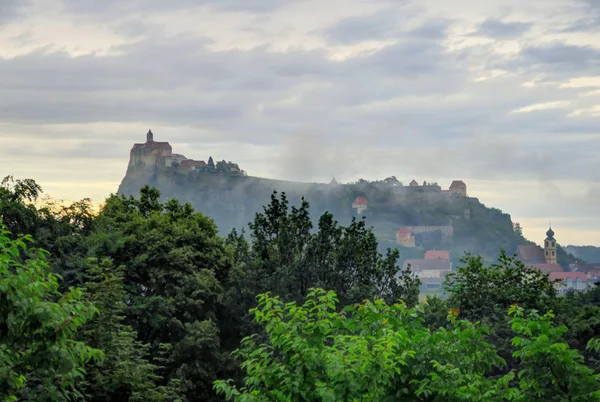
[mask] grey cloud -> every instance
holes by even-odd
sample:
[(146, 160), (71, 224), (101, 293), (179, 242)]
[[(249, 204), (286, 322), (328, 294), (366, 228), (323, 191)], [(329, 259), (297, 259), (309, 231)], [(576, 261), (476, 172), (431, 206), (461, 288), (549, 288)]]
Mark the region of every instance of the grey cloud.
[(562, 33), (583, 32), (597, 32), (600, 28), (600, 3), (596, 0), (575, 0), (575, 4), (580, 4), (584, 17), (580, 18), (566, 26), (567, 27), (557, 30)]
[(367, 16), (350, 17), (340, 21), (323, 32), (324, 36), (331, 42), (341, 44), (351, 44), (367, 40), (384, 40), (394, 38), (398, 35), (399, 30), (398, 25), (399, 16), (395, 14), (395, 10), (387, 10), (384, 12), (380, 12), (373, 15)]
[(517, 37), (530, 30), (532, 26), (532, 23), (518, 22), (504, 22), (494, 19), (489, 18), (484, 21), (474, 35), (477, 35), (500, 39), (508, 39)]
[(97, 16), (109, 14), (144, 14), (150, 12), (173, 11), (184, 9), (189, 9), (203, 7), (207, 7), (219, 11), (227, 11), (261, 13), (269, 12), (287, 5), (293, 1), (303, 1), (301, 0), (171, 0), (167, 1), (161, 0), (104, 0), (100, 1), (94, 0), (62, 0), (64, 7), (67, 12)]
[(16, 19), (22, 16), (29, 6), (31, 6), (31, 0), (0, 0), (0, 25)]
[[(586, 150), (597, 148), (599, 138), (591, 136), (581, 143), (553, 145), (544, 139), (570, 133), (593, 133), (600, 121), (597, 117), (565, 118), (570, 109), (510, 115), (509, 111), (528, 105), (577, 97), (578, 89), (541, 87), (524, 90), (521, 84), (530, 76), (554, 69), (554, 59), (537, 50), (526, 49), (519, 59), (518, 73), (479, 83), (473, 82), (469, 68), (472, 61), (487, 60), (493, 54), (491, 47), (449, 53), (435, 35), (404, 35), (394, 44), (375, 53), (341, 61), (331, 61), (324, 51), (291, 50), (286, 52), (273, 52), (264, 47), (213, 52), (208, 49), (209, 39), (186, 35), (166, 37), (160, 32), (148, 40), (118, 47), (116, 56), (70, 56), (64, 53), (40, 51), (16, 58), (0, 60), (0, 87), (5, 95), (0, 100), (0, 119), (24, 124), (112, 122), (140, 122), (140, 136), (149, 124), (203, 129), (206, 135), (186, 138), (178, 136), (179, 128), (160, 134), (166, 140), (205, 144), (221, 140), (260, 145), (293, 144), (299, 136), (311, 135), (320, 141), (305, 141), (306, 160), (301, 158), (292, 165), (291, 158), (274, 159), (282, 172), (295, 172), (310, 180), (311, 175), (324, 171), (380, 175), (387, 165), (433, 178), (447, 173), (464, 177), (500, 178), (518, 175), (520, 180), (553, 177), (582, 177), (593, 179), (592, 159)], [(304, 163), (320, 167), (311, 171), (294, 168)], [(559, 70), (554, 77), (568, 77), (571, 70)], [(77, 149), (65, 152), (65, 157), (73, 157)], [(590, 59), (590, 53), (570, 55)], [(317, 163), (310, 161), (316, 155), (322, 155)], [(424, 32), (436, 32), (435, 28), (424, 28)], [(444, 30), (444, 23), (438, 23), (439, 32)]]

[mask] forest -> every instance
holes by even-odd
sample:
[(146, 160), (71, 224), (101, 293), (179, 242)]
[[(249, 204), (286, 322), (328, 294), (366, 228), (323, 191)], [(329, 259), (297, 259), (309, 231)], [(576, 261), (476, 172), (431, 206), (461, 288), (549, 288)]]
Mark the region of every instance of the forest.
[(269, 203), (246, 226), (221, 235), (212, 218), (175, 199), (162, 201), (159, 190), (145, 185), (136, 196), (110, 195), (98, 212), (87, 199), (64, 206), (47, 201), (38, 182), (6, 176), (0, 187), (0, 400), (8, 401), (370, 401), (600, 401), (600, 288), (560, 296), (546, 274), (528, 268), (501, 248), (495, 263), (489, 265), (479, 256), (465, 252), (458, 267), (445, 281), (446, 300), (435, 296), (419, 301), (419, 279), (409, 270), (400, 270), (398, 249), (381, 252), (376, 236), (363, 219), (354, 218), (343, 226), (328, 212), (313, 220), (306, 199), (292, 205), (285, 193), (273, 192)]

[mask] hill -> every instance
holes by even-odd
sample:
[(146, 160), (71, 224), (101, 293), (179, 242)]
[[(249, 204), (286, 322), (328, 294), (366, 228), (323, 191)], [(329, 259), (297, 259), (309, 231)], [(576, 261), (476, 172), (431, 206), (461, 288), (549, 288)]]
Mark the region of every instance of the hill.
[(592, 246), (574, 246), (570, 245), (565, 247), (565, 251), (566, 251), (574, 256), (578, 259), (592, 264), (600, 264), (600, 247)]
[[(222, 161), (215, 164), (211, 157), (208, 162), (190, 160), (179, 154), (173, 154), (170, 144), (153, 142), (153, 134), (149, 131), (146, 144), (137, 144), (133, 147), (127, 172), (118, 190), (119, 194), (136, 195), (145, 184), (155, 187), (161, 192), (163, 200), (175, 198), (190, 203), (198, 210), (214, 219), (222, 234), (245, 227), (270, 200), (273, 191), (285, 192), (292, 205), (299, 205), (303, 196), (310, 204), (311, 217), (316, 226), (320, 214), (330, 211), (341, 224), (348, 224), (352, 218), (360, 215), (375, 232), (382, 248), (395, 247), (400, 250), (401, 260), (423, 257), (425, 251), (433, 249), (449, 250), (452, 261), (456, 264), (465, 251), (480, 255), (491, 262), (502, 248), (514, 254), (517, 245), (532, 243), (514, 231), (510, 215), (484, 205), (476, 198), (466, 196), (466, 185), (460, 181), (454, 181), (449, 190), (443, 190), (435, 183), (419, 185), (414, 181), (408, 186), (400, 184), (394, 177), (374, 182), (361, 180), (355, 183), (339, 184), (334, 181), (330, 184), (283, 181), (249, 176), (234, 163)], [(417, 227), (414, 236), (414, 247), (407, 247), (397, 244), (396, 233), (403, 227)], [(565, 266), (572, 262), (573, 258), (560, 250), (558, 262)]]

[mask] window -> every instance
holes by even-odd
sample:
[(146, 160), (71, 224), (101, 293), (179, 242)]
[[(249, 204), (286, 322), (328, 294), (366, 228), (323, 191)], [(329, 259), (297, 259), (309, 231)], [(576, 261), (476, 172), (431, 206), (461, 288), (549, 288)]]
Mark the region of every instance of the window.
[(548, 248), (549, 246), (549, 242), (547, 241), (545, 241), (545, 247)]
[(552, 251), (552, 256), (555, 256), (555, 251)]
[(547, 256), (549, 255), (548, 250), (545, 251), (545, 252), (546, 257)]
[(555, 248), (555, 241), (552, 241), (551, 243), (553, 248), (554, 246)]

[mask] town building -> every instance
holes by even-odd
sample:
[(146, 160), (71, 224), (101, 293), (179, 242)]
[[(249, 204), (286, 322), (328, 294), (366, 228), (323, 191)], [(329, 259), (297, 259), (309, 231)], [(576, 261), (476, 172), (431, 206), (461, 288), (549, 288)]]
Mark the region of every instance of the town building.
[(439, 258), (433, 259), (409, 259), (404, 262), (403, 267), (405, 270), (409, 267), (421, 281), (423, 286), (428, 287), (439, 287), (448, 273), (452, 272), (452, 264), (449, 259)]
[(544, 248), (537, 245), (521, 245), (517, 247), (517, 259), (522, 262), (527, 266), (548, 274), (564, 272), (563, 267), (557, 263), (557, 245), (553, 230), (550, 227), (546, 234), (546, 238), (544, 241)]
[(582, 272), (552, 272), (549, 276), (550, 281), (559, 280), (555, 284), (559, 295), (563, 295), (570, 291), (585, 292), (589, 289), (590, 285), (588, 276)]
[(435, 259), (445, 259), (449, 261), (450, 257), (449, 251), (443, 250), (427, 250), (425, 253), (424, 257), (426, 260)]
[(368, 208), (368, 204), (369, 202), (367, 198), (363, 196), (358, 196), (355, 200), (352, 205), (352, 209), (353, 208), (357, 210), (357, 214), (361, 214), (365, 210)]
[(415, 238), (411, 233), (408, 227), (404, 227), (400, 228), (396, 233), (396, 243), (404, 247), (408, 247), (410, 248), (415, 247)]

